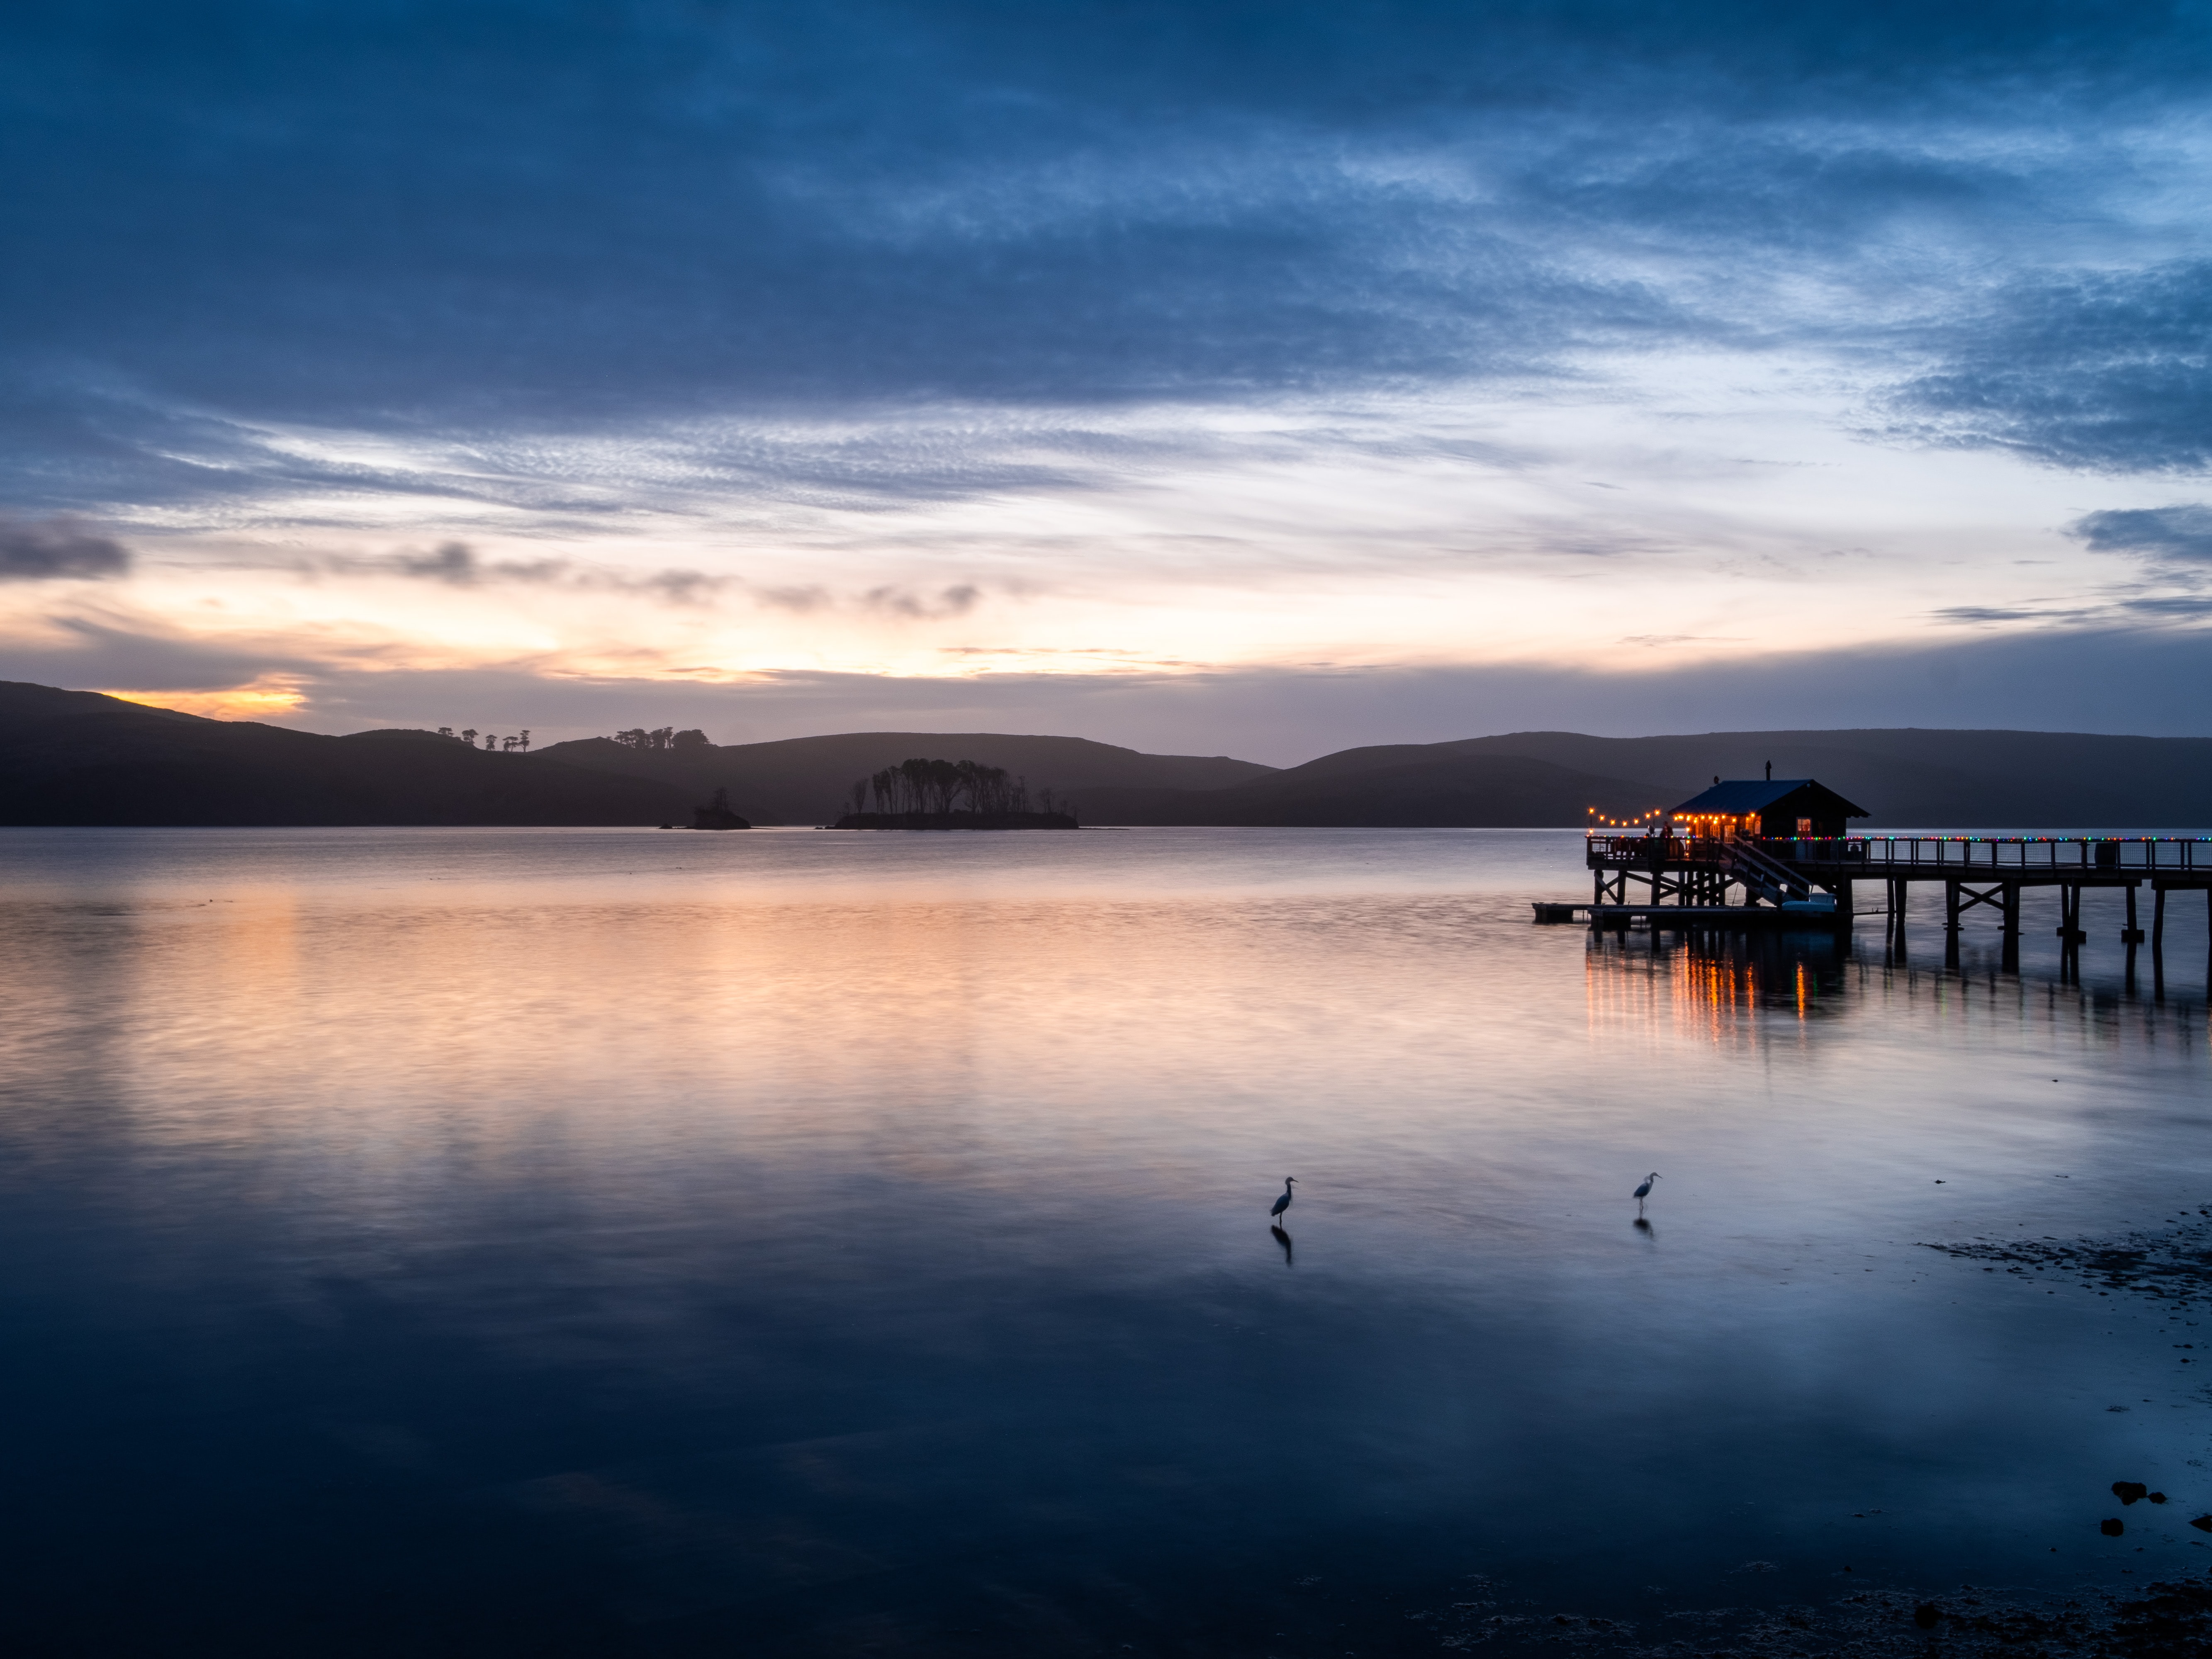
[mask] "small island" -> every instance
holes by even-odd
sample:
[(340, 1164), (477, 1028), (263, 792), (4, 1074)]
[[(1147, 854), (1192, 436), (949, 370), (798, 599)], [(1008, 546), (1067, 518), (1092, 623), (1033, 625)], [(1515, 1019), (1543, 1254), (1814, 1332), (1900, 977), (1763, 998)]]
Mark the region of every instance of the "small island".
[(738, 814), (730, 806), (726, 787), (718, 787), (708, 803), (695, 807), (692, 829), (704, 830), (749, 830), (752, 827), (749, 821)]
[(1010, 777), (1006, 770), (969, 761), (912, 758), (855, 782), (850, 791), (851, 807), (830, 827), (841, 830), (1074, 830), (1080, 828), (1072, 804), (1058, 802), (1052, 789), (1043, 789), (1033, 807), (1024, 779)]

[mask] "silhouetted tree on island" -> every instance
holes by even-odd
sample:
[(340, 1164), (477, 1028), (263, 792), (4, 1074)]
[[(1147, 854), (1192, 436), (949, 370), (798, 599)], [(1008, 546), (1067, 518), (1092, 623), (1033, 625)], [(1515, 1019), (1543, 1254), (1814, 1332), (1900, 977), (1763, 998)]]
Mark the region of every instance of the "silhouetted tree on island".
[(730, 804), (726, 787), (716, 787), (709, 803), (695, 809), (693, 828), (703, 830), (743, 830), (751, 828), (750, 823), (733, 810)]
[(912, 758), (856, 781), (851, 788), (852, 811), (839, 819), (840, 828), (1077, 828), (1072, 811), (1031, 810), (1024, 778), (1012, 777), (1006, 769), (962, 760)]

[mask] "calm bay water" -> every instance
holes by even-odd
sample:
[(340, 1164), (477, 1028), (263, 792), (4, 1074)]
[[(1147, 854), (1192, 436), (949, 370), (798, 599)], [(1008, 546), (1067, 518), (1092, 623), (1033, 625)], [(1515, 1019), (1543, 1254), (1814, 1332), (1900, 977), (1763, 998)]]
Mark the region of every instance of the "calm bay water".
[[(1528, 924), (1529, 898), (1587, 894), (1571, 833), (1156, 830), (1022, 836), (504, 831), (0, 832), (0, 1255), (9, 1437), (0, 1639), (15, 1652), (294, 1654), (1092, 1653), (1323, 1655), (1439, 1651), (1453, 1603), (1641, 1621), (1724, 1602), (1816, 1601), (1849, 1585), (2110, 1584), (2212, 1565), (2189, 1516), (2212, 1510), (2212, 1318), (1924, 1249), (1979, 1237), (2109, 1238), (2212, 1204), (2212, 1062), (2201, 898), (2170, 921), (2164, 1000), (2119, 984), (2117, 922), (2090, 899), (2084, 986), (2061, 985), (2039, 909), (2021, 975), (1998, 975), (1990, 928), (1945, 973), (1933, 925), (1893, 965), (1875, 920), (1850, 950), (1795, 936), (1711, 954)], [(2115, 1478), (2160, 1486), (2174, 1503), (2103, 1539)], [(1265, 1214), (1287, 1174), (1300, 1182), (1280, 1240)], [(1662, 1172), (1642, 1230), (1632, 1187)]]

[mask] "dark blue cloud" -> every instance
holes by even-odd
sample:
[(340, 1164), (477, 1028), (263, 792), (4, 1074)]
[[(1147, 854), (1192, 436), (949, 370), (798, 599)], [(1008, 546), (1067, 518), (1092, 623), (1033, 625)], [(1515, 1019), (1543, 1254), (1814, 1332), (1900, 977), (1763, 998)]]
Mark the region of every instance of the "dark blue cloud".
[(113, 540), (88, 532), (65, 521), (26, 522), (0, 519), (0, 583), (112, 577), (126, 574), (132, 562), (129, 551)]
[(2160, 562), (2212, 565), (2212, 507), (2202, 503), (2186, 503), (2159, 508), (2100, 511), (2084, 515), (2070, 529), (2093, 550), (2136, 554)]
[[(190, 499), (283, 480), (240, 430), (260, 422), (483, 434), (727, 413), (856, 410), (943, 400), (1084, 405), (1567, 373), (1589, 354), (1707, 339), (1851, 338), (1838, 318), (1778, 313), (1753, 290), (1801, 260), (1838, 291), (1911, 288), (1879, 240), (1905, 218), (1942, 237), (2089, 209), (2096, 185), (2061, 161), (1991, 161), (2004, 135), (2084, 134), (2197, 103), (2211, 65), (2203, 16), (2191, 6), (2008, 3), (1796, 8), (1751, 3), (1079, 3), (562, 4), (543, 0), (83, 3), (11, 9), (0, 27), (0, 167), (11, 185), (0, 242), (0, 427), (15, 499), (57, 505)], [(2185, 465), (2201, 386), (2179, 354), (2202, 283), (2179, 269), (2114, 284), (2022, 287), (2003, 312), (1922, 345), (1937, 362), (1904, 396), (1951, 441), (2000, 443), (2069, 465)], [(2069, 346), (2068, 315), (2100, 318), (2107, 344)], [(2057, 378), (2045, 381), (2004, 355), (2023, 341)]]
[(1986, 312), (1955, 322), (1942, 343), (1942, 367), (1911, 380), (1899, 393), (1899, 404), (1929, 422), (1923, 430), (1950, 441), (2012, 448), (2045, 463), (2115, 472), (2200, 471), (2212, 465), (2212, 260), (2162, 264), (2146, 270), (2040, 279), (2010, 286)]

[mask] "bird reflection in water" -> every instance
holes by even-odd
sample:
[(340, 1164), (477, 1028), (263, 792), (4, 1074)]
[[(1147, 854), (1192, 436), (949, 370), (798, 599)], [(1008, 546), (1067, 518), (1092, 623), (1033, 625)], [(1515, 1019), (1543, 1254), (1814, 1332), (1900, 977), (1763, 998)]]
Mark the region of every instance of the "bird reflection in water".
[(1275, 1243), (1282, 1249), (1286, 1267), (1294, 1266), (1292, 1239), (1281, 1226), (1271, 1224), (1270, 1232)]
[(1632, 1227), (1646, 1239), (1656, 1243), (1656, 1229), (1649, 1219), (1639, 1215), (1632, 1221)]

